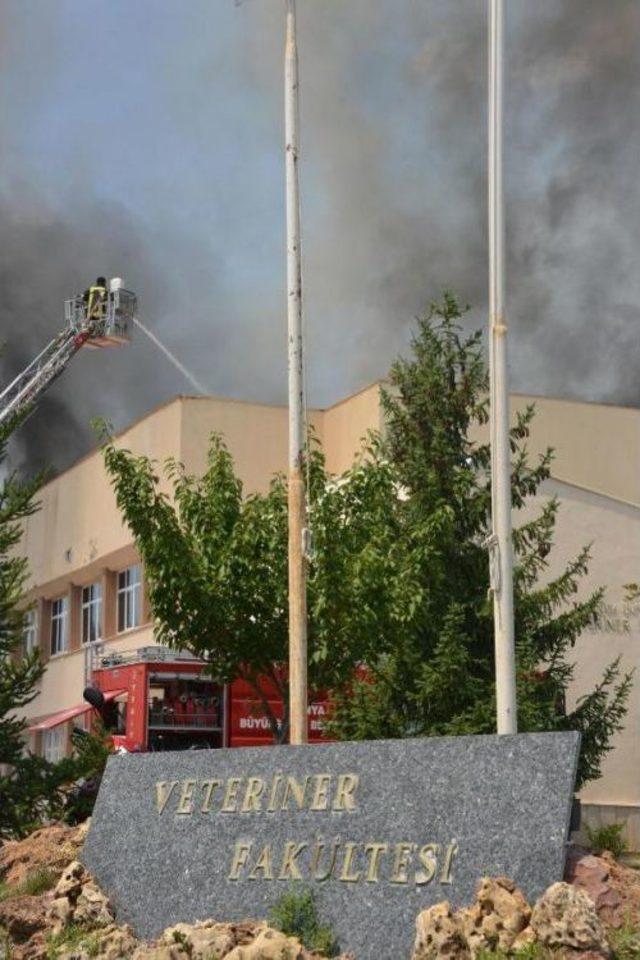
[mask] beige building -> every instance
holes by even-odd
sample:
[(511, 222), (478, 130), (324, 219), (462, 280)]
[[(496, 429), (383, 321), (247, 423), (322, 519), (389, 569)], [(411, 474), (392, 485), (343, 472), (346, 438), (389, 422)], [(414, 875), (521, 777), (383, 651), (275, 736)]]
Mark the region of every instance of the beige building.
[[(38, 646), (48, 665), (38, 695), (25, 712), (32, 727), (81, 702), (95, 640), (110, 650), (124, 652), (153, 644), (153, 628), (144, 591), (144, 579), (132, 539), (120, 519), (99, 451), (95, 451), (45, 486), (41, 510), (27, 521), (22, 548), (30, 561), (30, 620), (24, 644)], [(575, 699), (593, 687), (607, 663), (620, 654), (625, 668), (635, 668), (640, 644), (640, 603), (627, 600), (628, 584), (640, 582), (640, 410), (548, 399), (536, 399), (537, 411), (530, 449), (535, 452), (551, 445), (557, 451), (551, 477), (539, 497), (557, 496), (561, 503), (553, 565), (558, 569), (587, 543), (592, 543), (593, 562), (585, 589), (607, 586), (607, 618), (602, 627), (583, 635), (576, 648)], [(169, 455), (182, 461), (190, 472), (204, 470), (208, 437), (213, 429), (224, 434), (246, 492), (264, 490), (272, 473), (287, 467), (287, 412), (285, 408), (210, 398), (178, 397), (139, 421), (118, 436), (119, 445), (161, 461)], [(615, 750), (606, 758), (604, 777), (583, 790), (585, 809), (591, 821), (627, 820), (631, 847), (640, 850), (640, 686), (634, 685), (625, 731), (617, 737)], [(315, 432), (323, 443), (329, 469), (336, 474), (349, 467), (367, 429), (381, 427), (378, 385), (374, 385), (327, 409), (310, 412)], [(32, 747), (53, 759), (68, 750), (69, 722), (61, 722), (32, 733)], [(522, 407), (533, 398), (514, 396), (513, 407)]]

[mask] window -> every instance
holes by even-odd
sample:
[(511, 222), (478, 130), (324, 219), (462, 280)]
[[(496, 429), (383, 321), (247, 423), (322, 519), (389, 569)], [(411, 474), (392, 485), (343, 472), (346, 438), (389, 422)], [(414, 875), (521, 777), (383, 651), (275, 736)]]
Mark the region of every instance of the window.
[(118, 589), (117, 593), (118, 603), (118, 632), (122, 632), (133, 628), (139, 625), (141, 621), (141, 572), (140, 565), (133, 565), (118, 573)]
[(46, 760), (53, 763), (57, 762), (64, 758), (66, 754), (66, 726), (64, 723), (43, 732), (43, 755)]
[(67, 626), (68, 602), (67, 597), (62, 597), (56, 599), (51, 602), (51, 656), (60, 653), (67, 649)]
[(82, 588), (82, 643), (92, 643), (100, 639), (102, 634), (101, 624), (102, 602), (101, 583), (95, 583)]
[(36, 607), (31, 607), (26, 611), (24, 623), (23, 640), (23, 651), (25, 655), (28, 655), (38, 648), (37, 611)]

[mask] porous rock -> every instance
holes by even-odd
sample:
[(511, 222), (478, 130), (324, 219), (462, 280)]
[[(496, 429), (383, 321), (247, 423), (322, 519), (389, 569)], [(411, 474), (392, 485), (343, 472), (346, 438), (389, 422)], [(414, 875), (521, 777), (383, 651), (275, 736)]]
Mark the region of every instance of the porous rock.
[(224, 960), (304, 960), (306, 953), (298, 940), (268, 927), (261, 930), (251, 944), (236, 947), (226, 956)]
[(411, 960), (434, 960), (444, 956), (450, 960), (469, 960), (471, 954), (465, 935), (462, 921), (459, 915), (452, 912), (449, 902), (444, 901), (422, 911), (416, 919), (416, 936)]
[(36, 896), (26, 896), (14, 897), (0, 902), (0, 926), (14, 942), (19, 943), (27, 941), (38, 932), (44, 930), (47, 923), (46, 912), (41, 898)]
[(609, 957), (611, 953), (603, 924), (598, 917), (594, 903), (586, 893), (566, 883), (555, 883), (542, 895), (533, 908), (531, 919), (531, 926), (538, 940), (545, 946), (595, 952), (603, 957)]
[(599, 857), (578, 848), (570, 848), (567, 859), (565, 879), (579, 889), (584, 890), (594, 902), (599, 917), (609, 926), (618, 927), (628, 920), (637, 921), (640, 904), (640, 879), (638, 872), (617, 863), (611, 854), (604, 853)]
[(476, 901), (470, 908), (460, 911), (463, 931), (472, 956), (483, 950), (489, 951), (497, 949), (510, 950), (518, 936), (527, 928), (531, 915), (531, 910), (524, 896), (512, 880), (504, 877), (497, 878), (484, 878), (480, 881), (476, 896)]
[(114, 924), (97, 931), (92, 931), (90, 935), (92, 942), (90, 951), (86, 944), (81, 944), (71, 950), (58, 953), (57, 960), (91, 960), (95, 957), (99, 957), (103, 960), (122, 960), (131, 956), (137, 945), (137, 942), (130, 927), (126, 926), (118, 926)]
[(86, 879), (86, 872), (84, 867), (80, 861), (74, 860), (64, 870), (54, 890), (54, 894), (55, 898), (68, 897), (73, 900), (79, 894), (83, 884)]
[(66, 895), (52, 899), (47, 912), (47, 919), (51, 925), (54, 933), (58, 932), (71, 921), (73, 914), (73, 907), (70, 900)]
[(84, 883), (76, 900), (73, 915), (74, 922), (85, 924), (89, 926), (97, 926), (109, 924), (114, 920), (114, 914), (109, 899), (91, 879)]
[(164, 943), (152, 944), (154, 943), (142, 943), (137, 947), (132, 955), (132, 960), (184, 960), (190, 956), (185, 946), (176, 943), (172, 945)]
[(523, 949), (536, 942), (536, 936), (531, 926), (527, 926), (513, 941), (511, 949), (514, 952)]
[(75, 860), (86, 835), (86, 829), (83, 824), (79, 827), (71, 827), (61, 824), (54, 824), (35, 831), (27, 837), (20, 840), (6, 841), (0, 846), (0, 874), (4, 882), (11, 886), (19, 885), (30, 875), (41, 869), (51, 870), (55, 875), (60, 874), (70, 860)]
[(127, 925), (120, 926), (112, 925), (98, 935), (99, 949), (98, 955), (106, 960), (119, 960), (132, 954), (137, 944), (131, 928)]
[(229, 924), (217, 923), (211, 919), (193, 924), (180, 923), (165, 930), (161, 938), (162, 942), (170, 945), (181, 943), (186, 946), (193, 960), (209, 960), (213, 956), (217, 958), (225, 957), (235, 947), (237, 942), (233, 927)]

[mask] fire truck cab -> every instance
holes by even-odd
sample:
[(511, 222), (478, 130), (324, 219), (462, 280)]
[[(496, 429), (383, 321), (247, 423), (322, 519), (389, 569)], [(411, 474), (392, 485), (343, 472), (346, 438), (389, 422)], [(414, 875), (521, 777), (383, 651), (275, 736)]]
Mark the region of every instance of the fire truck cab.
[[(226, 685), (214, 682), (206, 674), (206, 663), (187, 653), (176, 652), (160, 646), (150, 646), (125, 654), (106, 652), (97, 658), (92, 674), (92, 685), (104, 695), (103, 715), (115, 746), (133, 752), (268, 745), (273, 743), (269, 722), (261, 704), (250, 687), (241, 680)], [(323, 721), (326, 717), (327, 704), (325, 699), (318, 699), (309, 706), (309, 741), (323, 741)], [(268, 697), (270, 708), (279, 720), (283, 715), (283, 705), (274, 687), (265, 682), (262, 686)]]

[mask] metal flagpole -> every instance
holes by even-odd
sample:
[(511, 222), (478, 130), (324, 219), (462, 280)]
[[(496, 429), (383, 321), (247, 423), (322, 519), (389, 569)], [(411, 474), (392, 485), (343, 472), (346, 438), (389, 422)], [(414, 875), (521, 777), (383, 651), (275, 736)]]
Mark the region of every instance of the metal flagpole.
[(513, 595), (513, 567), (512, 546), (508, 376), (507, 371), (507, 320), (505, 307), (504, 254), (504, 209), (502, 155), (503, 99), (503, 45), (504, 13), (503, 0), (489, 0), (489, 110), (488, 153), (489, 273), (490, 375), (492, 506), (492, 535), (489, 542), (494, 614), (497, 714), (497, 733), (502, 734), (517, 733)]
[(299, 181), (298, 173), (299, 147), (298, 64), (296, 34), (296, 0), (286, 0), (285, 89), (286, 216), (287, 238), (288, 390), (289, 394), (288, 549), (289, 590), (289, 669), (290, 743), (295, 744), (307, 743), (307, 633), (306, 562), (303, 549), (303, 535), (306, 513), (306, 498), (304, 472), (305, 427), (304, 408), (301, 255)]

